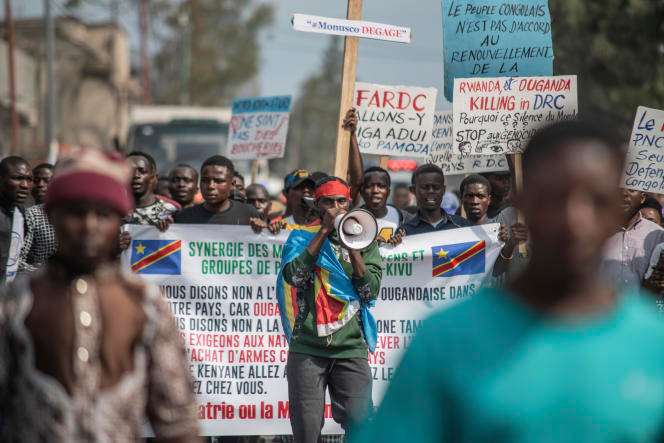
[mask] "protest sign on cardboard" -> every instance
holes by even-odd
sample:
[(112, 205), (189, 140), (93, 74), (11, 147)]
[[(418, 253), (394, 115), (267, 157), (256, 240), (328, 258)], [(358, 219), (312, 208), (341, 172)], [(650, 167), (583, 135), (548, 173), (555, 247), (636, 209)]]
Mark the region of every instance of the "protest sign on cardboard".
[(353, 106), (357, 109), (358, 120), (357, 137), (361, 153), (391, 156), (424, 157), (428, 154), (436, 102), (437, 89), (408, 86), (391, 86), (356, 82)]
[(542, 127), (557, 122), (576, 119), (578, 114), (577, 93), (577, 77), (573, 76), (533, 77), (460, 78), (454, 79), (453, 132), (453, 149), (455, 154), (464, 156), (475, 155), (512, 154), (522, 152), (528, 140)]
[(286, 139), (288, 130), (289, 112), (291, 104), (291, 95), (240, 99), (232, 101), (232, 115), (229, 130), (229, 137), (227, 155), (230, 159), (256, 159), (261, 158), (268, 159), (284, 157)]
[(453, 153), (453, 140), (452, 136), (453, 130), (452, 126), (453, 116), (452, 111), (437, 111), (434, 116), (434, 124), (432, 132), (432, 138), (427, 163), (437, 164), (446, 175), (453, 175), (499, 171), (508, 171), (509, 167), (505, 155), (501, 154), (494, 155), (462, 157)]
[(623, 175), (622, 186), (628, 189), (664, 194), (664, 111), (641, 106), (637, 110), (626, 158), (626, 163)]
[(411, 31), (409, 27), (390, 25), (365, 21), (340, 19), (302, 14), (293, 14), (292, 23), (295, 30), (305, 32), (336, 35), (350, 36), (375, 39), (404, 43), (410, 43), (411, 39)]
[(451, 101), (453, 97), (453, 82), (454, 78), (475, 77), (552, 75), (553, 52), (550, 17), (547, 0), (523, 0), (506, 3), (501, 0), (485, 0), (473, 3), (456, 0), (442, 0), (443, 16), (444, 68), (445, 97)]

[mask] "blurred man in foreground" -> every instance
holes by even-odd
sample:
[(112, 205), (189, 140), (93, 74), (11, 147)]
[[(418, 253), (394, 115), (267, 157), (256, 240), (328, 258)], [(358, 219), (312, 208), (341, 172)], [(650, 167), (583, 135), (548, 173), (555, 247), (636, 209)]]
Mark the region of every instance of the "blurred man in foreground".
[(22, 275), (3, 291), (0, 311), (0, 442), (140, 441), (144, 435), (144, 424), (148, 418), (157, 437), (163, 441), (198, 442), (198, 427), (192, 383), (181, 337), (168, 307), (157, 288), (148, 286), (135, 276), (123, 272), (115, 258), (118, 246), (117, 235), (124, 217), (133, 208), (129, 191), (130, 168), (122, 158), (108, 156), (98, 149), (71, 151), (70, 156), (61, 159), (46, 196), (45, 209), (53, 224), (59, 245), (58, 252), (40, 272)]
[(505, 290), (485, 289), (466, 302), (457, 304), (427, 320), (405, 355), (374, 422), (362, 429), (361, 442), (529, 442), (548, 441), (565, 442), (654, 441), (664, 424), (664, 325), (654, 303), (636, 290), (619, 292), (597, 272), (603, 245), (621, 219), (619, 182), (624, 158), (620, 142), (594, 125), (575, 121), (544, 128), (531, 139), (523, 155), (524, 192), (516, 199), (530, 229), (532, 255), (526, 271)]

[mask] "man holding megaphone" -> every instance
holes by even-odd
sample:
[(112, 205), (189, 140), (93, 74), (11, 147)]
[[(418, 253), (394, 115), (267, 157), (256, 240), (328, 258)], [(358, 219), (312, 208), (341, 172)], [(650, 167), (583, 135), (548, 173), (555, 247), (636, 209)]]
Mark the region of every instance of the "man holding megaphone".
[(294, 438), (297, 443), (316, 443), (322, 430), (326, 387), (329, 391), (333, 417), (346, 431), (370, 412), (372, 377), (368, 363), (368, 351), (374, 352), (376, 341), (376, 324), (368, 309), (378, 296), (382, 275), (381, 260), (376, 240), (377, 228), (375, 218), (365, 210), (350, 211), (350, 190), (344, 181), (335, 177), (328, 177), (317, 184), (314, 199), (319, 218), (314, 224), (292, 231), (283, 249), (281, 274), (277, 283), (279, 304), (285, 334), (289, 340), (290, 349), (287, 365), (290, 417)]

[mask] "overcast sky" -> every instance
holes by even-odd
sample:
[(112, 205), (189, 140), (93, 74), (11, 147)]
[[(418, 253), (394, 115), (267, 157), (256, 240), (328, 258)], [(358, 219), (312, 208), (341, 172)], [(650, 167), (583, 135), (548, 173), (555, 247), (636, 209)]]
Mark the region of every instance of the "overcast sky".
[[(443, 97), (443, 71), (441, 9), (441, 0), (418, 0), (414, 3), (401, 0), (363, 0), (363, 20), (411, 27), (413, 35), (412, 43), (407, 44), (361, 39), (359, 49), (357, 79), (374, 83), (412, 85), (438, 88), (438, 109), (448, 109), (452, 107)], [(329, 44), (330, 36), (293, 31), (290, 21), (294, 12), (331, 17), (345, 18), (347, 0), (269, 0), (275, 7), (275, 20), (271, 29), (263, 34), (262, 39), (259, 81), (262, 95), (298, 94), (302, 83), (310, 74), (320, 68), (324, 51)], [(136, 55), (139, 46), (138, 37), (137, 2), (133, 0), (121, 0), (120, 21), (130, 36), (132, 51)], [(12, 0), (14, 15), (18, 18), (34, 17), (43, 14), (43, 0)], [(86, 0), (91, 4), (101, 6), (85, 6), (82, 17), (86, 21), (104, 21), (109, 19), (109, 0)], [(52, 0), (54, 14), (60, 14), (65, 0)], [(151, 42), (151, 47), (156, 48), (159, 42)]]

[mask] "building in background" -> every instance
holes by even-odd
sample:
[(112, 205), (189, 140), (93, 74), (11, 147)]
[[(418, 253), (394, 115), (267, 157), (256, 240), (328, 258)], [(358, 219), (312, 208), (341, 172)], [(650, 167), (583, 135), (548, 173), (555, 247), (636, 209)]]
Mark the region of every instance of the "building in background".
[[(103, 23), (87, 24), (70, 17), (55, 18), (55, 57), (56, 137), (62, 148), (78, 145), (113, 148), (116, 138), (123, 141), (128, 129), (128, 113), (130, 104), (139, 102), (140, 86), (131, 78), (129, 41), (125, 31), (116, 23)], [(44, 21), (40, 19), (15, 20), (17, 99), (17, 106), (19, 114), (21, 154), (32, 162), (44, 160), (48, 157), (48, 147), (45, 141), (46, 77)], [(9, 100), (6, 43), (3, 38), (0, 42), (0, 88), (0, 154), (5, 155), (9, 153), (9, 123), (8, 108)], [(4, 36), (6, 28), (5, 23), (0, 23), (0, 35)]]

